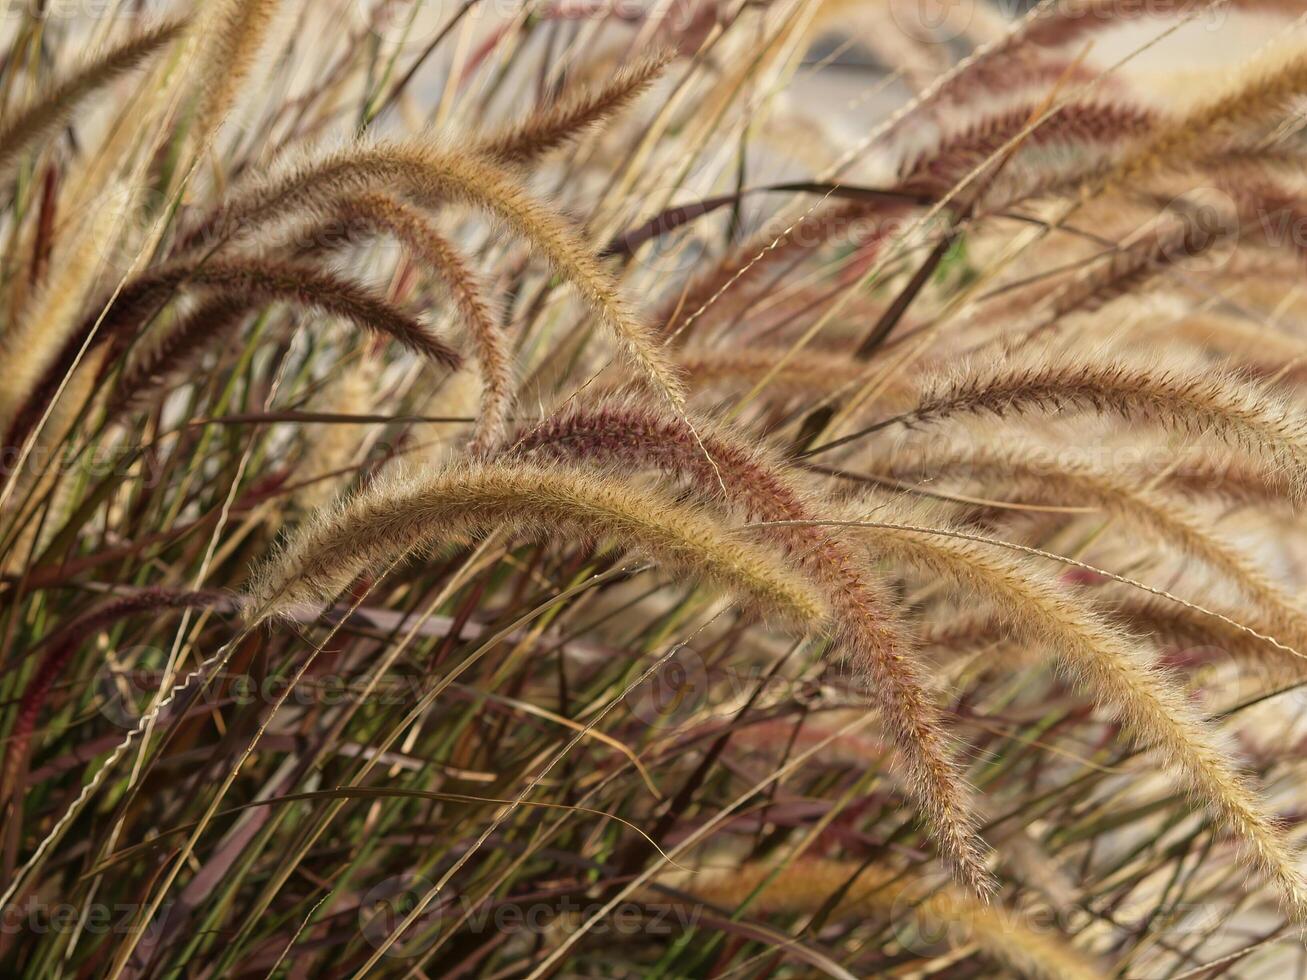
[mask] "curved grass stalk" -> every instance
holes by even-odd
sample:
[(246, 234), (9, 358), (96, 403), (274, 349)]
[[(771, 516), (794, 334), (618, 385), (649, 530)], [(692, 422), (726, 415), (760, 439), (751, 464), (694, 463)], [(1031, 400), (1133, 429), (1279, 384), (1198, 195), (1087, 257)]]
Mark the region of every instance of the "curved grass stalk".
[(26, 107), (8, 114), (0, 124), (0, 177), (4, 177), (24, 151), (34, 143), (47, 138), (59, 130), (86, 100), (116, 78), (136, 68), (179, 36), (189, 23), (183, 19), (161, 23), (118, 45), (84, 67), (61, 80), (49, 92)]
[(1295, 38), (1289, 38), (1284, 44), (1257, 54), (1244, 65), (1240, 74), (1224, 93), (1203, 103), (1162, 128), (1117, 167), (1109, 178), (1113, 186), (1120, 186), (1163, 168), (1184, 166), (1227, 148), (1228, 142), (1240, 133), (1257, 130), (1282, 113), (1287, 102), (1307, 90), (1307, 52)]
[(205, 11), (206, 20), (202, 25), (204, 47), (199, 54), (199, 62), (193, 74), (201, 87), (192, 136), (201, 147), (206, 144), (230, 111), (255, 63), (270, 26), (279, 8), (280, 0), (212, 0), (214, 6)]
[(729, 591), (766, 614), (799, 624), (818, 625), (827, 618), (825, 599), (807, 578), (788, 570), (782, 560), (768, 550), (734, 540), (727, 530), (700, 511), (672, 501), (629, 481), (565, 468), (500, 462), (475, 464), (428, 473), (382, 477), (335, 512), (297, 534), (280, 556), (261, 572), (255, 592), (258, 603), (275, 613), (299, 602), (336, 595), (364, 571), (385, 566), (404, 555), (419, 554), (494, 530), (535, 538), (565, 534), (586, 539), (610, 538), (622, 547), (644, 554), (666, 569), (684, 572)]
[[(783, 395), (826, 393), (864, 383), (875, 376), (876, 369), (864, 363), (852, 360), (849, 355), (776, 346), (751, 346), (741, 348), (687, 349), (677, 353), (676, 362), (691, 390), (738, 386), (751, 388), (766, 376), (768, 391)], [(905, 395), (911, 388), (897, 375), (886, 380), (896, 394)]]
[(530, 165), (548, 153), (575, 139), (619, 113), (642, 95), (663, 73), (675, 58), (676, 51), (669, 49), (652, 53), (616, 73), (601, 86), (567, 94), (556, 102), (534, 113), (503, 131), (477, 142), (474, 148), (476, 152), (503, 165)]
[(1126, 477), (1098, 467), (1070, 460), (1046, 447), (1018, 439), (1005, 439), (1002, 445), (982, 444), (941, 455), (928, 455), (920, 461), (923, 473), (945, 478), (959, 473), (991, 483), (998, 482), (1021, 501), (1063, 503), (1069, 500), (1097, 507), (1161, 542), (1174, 546), (1181, 555), (1201, 562), (1225, 578), (1270, 615), (1271, 632), (1285, 637), (1296, 647), (1307, 648), (1307, 616), (1277, 584), (1271, 581), (1239, 547), (1223, 539), (1217, 530), (1182, 501), (1130, 481)]
[(0, 807), (14, 787), (18, 769), (26, 758), (39, 715), (46, 698), (73, 656), (89, 637), (124, 618), (138, 613), (164, 610), (208, 607), (227, 601), (217, 592), (176, 592), (164, 589), (146, 589), (132, 595), (109, 600), (64, 624), (42, 644), (46, 649), (40, 663), (20, 698), (16, 721), (9, 739), (0, 776)]
[(1018, 416), (1080, 410), (1153, 424), (1193, 435), (1210, 435), (1245, 452), (1284, 474), (1299, 497), (1307, 486), (1307, 425), (1282, 395), (1227, 372), (1200, 369), (1172, 359), (1173, 366), (1118, 357), (1091, 357), (1078, 352), (1067, 355), (1021, 356), (1005, 362), (977, 365), (929, 383), (914, 409), (814, 449), (810, 454), (835, 448), (894, 424), (924, 425), (969, 415)]
[[(1208, 651), (1219, 650), (1221, 657), (1233, 657), (1239, 665), (1250, 664), (1265, 670), (1271, 676), (1297, 679), (1304, 675), (1304, 666), (1301, 658), (1284, 656), (1284, 651), (1246, 632), (1233, 628), (1225, 620), (1198, 614), (1186, 607), (1134, 592), (1119, 591), (1114, 588), (1093, 596), (1095, 604), (1109, 618), (1135, 633), (1152, 637), (1155, 643)], [(1237, 610), (1239, 621), (1253, 624), (1258, 633), (1267, 634), (1273, 629), (1269, 624), (1260, 623), (1246, 610)], [(1183, 671), (1191, 665), (1172, 656), (1164, 662)]]
[[(85, 339), (77, 327), (82, 306), (100, 271), (104, 260), (115, 246), (120, 229), (117, 210), (107, 207), (89, 216), (82, 226), (70, 231), (65, 246), (56, 251), (50, 277), (30, 300), (17, 321), (0, 334), (0, 359), (5, 365), (5, 381), (0, 387), (0, 432), (7, 432), (14, 423), (30, 393), (55, 371), (59, 372), (55, 385), (71, 367)], [(6, 444), (17, 447), (21, 439)]]
[(242, 296), (219, 295), (202, 300), (195, 308), (171, 323), (160, 338), (147, 337), (145, 350), (129, 360), (121, 372), (106, 410), (108, 419), (116, 419), (141, 403), (145, 397), (166, 387), (171, 380), (185, 374), (212, 345), (221, 344), (237, 334), (246, 318), (253, 311), (250, 302)]
[[(91, 315), (66, 342), (16, 416), (9, 430), (11, 440), (20, 441), (35, 423), (56, 387), (75, 361), (79, 351), (94, 331), (93, 344), (113, 343), (115, 351), (126, 345), (154, 314), (181, 289), (197, 289), (248, 303), (288, 302), (345, 319), (360, 328), (392, 338), (422, 356), (453, 370), (461, 367), (461, 356), (421, 321), (392, 305), (372, 290), (349, 279), (305, 265), (240, 258), (199, 261), (179, 261), (159, 267), (132, 280), (121, 289), (104, 312)], [(203, 343), (211, 339), (207, 334), (194, 335), (189, 329), (178, 335)]]
[(453, 298), (472, 343), (481, 374), (482, 388), (480, 409), (471, 450), (478, 455), (488, 452), (503, 436), (514, 395), (514, 379), (509, 344), (484, 294), (484, 289), (467, 260), (451, 242), (437, 231), (421, 211), (392, 196), (381, 193), (368, 193), (344, 202), (343, 210), (351, 222), (361, 222), (388, 232), (413, 251), (428, 269), (442, 280)]
[(1307, 922), (1307, 883), (1299, 870), (1299, 855), (1232, 759), (1227, 741), (1192, 708), (1181, 689), (1153, 666), (1146, 649), (1066, 596), (1054, 580), (1025, 561), (951, 534), (948, 527), (933, 527), (924, 514), (896, 502), (876, 501), (859, 512), (875, 511), (875, 522), (854, 522), (876, 553), (948, 581), (995, 604), (1017, 633), (1051, 649), (1059, 665), (1086, 693), (1111, 712), (1140, 746), (1151, 746), (1169, 770), (1168, 776), (1229, 833), (1246, 857), (1280, 893), (1284, 910), (1297, 922)]
[(421, 204), (435, 206), (452, 200), (483, 209), (503, 222), (547, 260), (561, 277), (570, 282), (604, 325), (615, 335), (632, 361), (679, 408), (685, 397), (681, 382), (654, 334), (621, 296), (618, 287), (564, 218), (528, 196), (515, 177), (482, 156), (445, 147), (428, 139), (356, 145), (288, 170), (279, 176), (263, 180), (231, 200), (179, 243), (184, 252), (210, 243), (219, 247), (239, 230), (243, 234), (265, 228), (278, 221), (312, 215), (331, 217), (338, 202), (356, 194), (396, 189)]
[[(935, 704), (895, 611), (886, 601), (870, 567), (826, 529), (814, 526), (777, 526), (768, 529), (769, 536), (785, 547), (798, 566), (819, 582), (833, 611), (838, 648), (867, 676), (887, 725), (896, 741), (909, 790), (922, 807), (927, 828), (961, 881), (979, 894), (993, 887), (984, 863), (985, 848), (974, 832), (974, 805)], [(512, 452), (532, 458), (605, 466), (613, 464), (660, 471), (691, 488), (700, 497), (721, 499), (748, 519), (766, 522), (811, 520), (815, 515), (805, 490), (762, 453), (724, 431), (696, 433), (689, 424), (637, 403), (613, 402), (556, 415), (516, 441)]]

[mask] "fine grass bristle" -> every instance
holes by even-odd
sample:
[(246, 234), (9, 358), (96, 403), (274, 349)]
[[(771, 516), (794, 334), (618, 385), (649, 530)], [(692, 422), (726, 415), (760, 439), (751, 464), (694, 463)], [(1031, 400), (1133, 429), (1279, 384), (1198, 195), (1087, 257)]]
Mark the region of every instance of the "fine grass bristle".
[(213, 0), (204, 12), (203, 35), (204, 43), (198, 55), (199, 62), (194, 77), (201, 88), (192, 135), (197, 144), (204, 145), (229, 113), (259, 55), (261, 45), (280, 5), (280, 0)]
[(1060, 666), (1089, 695), (1109, 710), (1139, 746), (1154, 750), (1168, 768), (1167, 775), (1230, 834), (1261, 874), (1278, 889), (1285, 911), (1298, 922), (1307, 917), (1307, 887), (1298, 868), (1298, 855), (1230, 756), (1229, 743), (1194, 711), (1175, 684), (1151, 665), (1149, 656), (1139, 645), (1063, 593), (1052, 578), (1034, 568), (1028, 561), (953, 533), (953, 528), (932, 523), (930, 511), (880, 501), (859, 506), (855, 514), (875, 514), (862, 534), (879, 554), (904, 562), (929, 575), (949, 580), (1005, 610), (1011, 628), (1030, 640), (1047, 644)]
[(980, 894), (994, 887), (984, 864), (985, 849), (974, 830), (973, 805), (934, 701), (925, 687), (923, 673), (872, 569), (840, 541), (820, 527), (776, 523), (811, 521), (816, 515), (808, 501), (808, 492), (773, 460), (725, 430), (696, 430), (688, 423), (646, 405), (619, 401), (562, 413), (516, 440), (512, 452), (536, 459), (556, 459), (569, 463), (659, 470), (704, 499), (720, 499), (751, 521), (774, 525), (763, 532), (785, 547), (792, 560), (822, 585), (834, 614), (834, 631), (841, 653), (868, 677), (876, 702), (898, 747), (909, 785), (921, 804), (926, 823), (961, 881)]
[[(94, 313), (66, 340), (8, 429), (12, 440), (26, 435), (86, 343), (109, 344), (121, 350), (180, 289), (194, 289), (250, 303), (286, 302), (341, 318), (364, 330), (387, 336), (416, 353), (454, 371), (462, 365), (462, 356), (418, 319), (401, 310), (370, 289), (344, 277), (309, 265), (248, 259), (215, 259), (199, 261), (182, 260), (159, 267), (122, 286), (103, 309)], [(187, 329), (165, 345), (175, 349), (186, 337), (202, 344), (213, 337)], [(219, 312), (231, 314), (230, 306)]]
[(62, 127), (84, 102), (116, 78), (137, 67), (178, 37), (187, 27), (187, 20), (173, 20), (154, 25), (112, 48), (77, 71), (67, 75), (45, 94), (23, 108), (10, 112), (0, 124), (0, 178), (6, 178), (19, 156), (35, 143), (48, 138)]
[(566, 94), (557, 101), (534, 113), (502, 132), (474, 144), (476, 152), (503, 165), (529, 165), (548, 153), (575, 139), (620, 112), (643, 94), (674, 60), (676, 51), (670, 49), (648, 54), (634, 64), (622, 69), (602, 85)]
[(502, 438), (514, 395), (512, 356), (507, 340), (485, 295), (485, 290), (467, 261), (454, 244), (436, 230), (421, 211), (392, 196), (371, 192), (342, 203), (342, 211), (350, 225), (365, 224), (390, 233), (407, 246), (424, 265), (446, 285), (472, 342), (482, 379), (482, 401), (471, 451), (477, 454), (486, 452)]
[(71, 370), (86, 338), (78, 330), (79, 313), (107, 257), (112, 253), (120, 229), (114, 209), (106, 208), (88, 217), (79, 227), (69, 229), (61, 247), (52, 256), (53, 268), (45, 283), (28, 302), (17, 318), (0, 336), (0, 358), (6, 365), (4, 385), (0, 387), (0, 431), (9, 431), (14, 425), (24, 403), (52, 374), (59, 381)]
[(1020, 354), (1008, 360), (980, 363), (929, 382), (914, 409), (888, 421), (909, 425), (925, 425), (968, 415), (1013, 418), (1077, 411), (1108, 415), (1196, 436), (1210, 436), (1259, 459), (1283, 473), (1299, 496), (1307, 482), (1307, 425), (1278, 392), (1224, 371), (1203, 370), (1182, 358), (1150, 362), (1124, 356), (1056, 355), (1044, 353)]
[(1307, 646), (1307, 616), (1280, 586), (1270, 580), (1250, 556), (1222, 536), (1219, 530), (1180, 500), (1164, 492), (1133, 483), (1130, 476), (1078, 461), (1049, 447), (1018, 439), (1005, 439), (1003, 446), (982, 446), (940, 454), (927, 453), (920, 461), (921, 469), (943, 479), (958, 472), (1005, 495), (1028, 502), (1087, 505), (1173, 547), (1180, 556), (1208, 566), (1225, 581), (1245, 592), (1247, 599), (1268, 616), (1281, 640), (1297, 647)]
[(1109, 977), (1275, 980), (1298, 973), (1307, 900), (1304, 691), (1307, 687), (1307, 126), (1303, 0), (967, 2), (710, 0), (461, 2), (217, 0), (196, 4), (27, 0), (0, 22), (0, 977), (740, 977)]
[(651, 330), (623, 299), (613, 280), (567, 222), (524, 192), (518, 180), (486, 158), (424, 140), (382, 142), (345, 149), (291, 169), (284, 176), (259, 183), (231, 201), (182, 240), (181, 249), (191, 251), (210, 241), (220, 245), (237, 232), (244, 233), (303, 212), (330, 214), (337, 202), (354, 195), (392, 188), (430, 207), (453, 199), (482, 209), (501, 221), (550, 262), (559, 274), (570, 282), (601, 321), (616, 335), (629, 357), (675, 405), (685, 398), (680, 380)]
[(495, 530), (529, 538), (556, 533), (564, 529), (587, 538), (612, 538), (618, 546), (641, 553), (668, 570), (688, 573), (726, 588), (761, 611), (799, 624), (820, 625), (827, 615), (826, 604), (810, 581), (787, 570), (775, 554), (740, 542), (700, 512), (660, 497), (634, 483), (586, 471), (517, 463), (487, 463), (452, 468), (427, 475), (400, 475), (375, 483), (342, 508), (290, 542), (281, 558), (265, 570), (253, 599), (257, 609), (275, 613), (295, 603), (331, 597), (367, 569), (377, 570), (405, 555), (420, 554)]

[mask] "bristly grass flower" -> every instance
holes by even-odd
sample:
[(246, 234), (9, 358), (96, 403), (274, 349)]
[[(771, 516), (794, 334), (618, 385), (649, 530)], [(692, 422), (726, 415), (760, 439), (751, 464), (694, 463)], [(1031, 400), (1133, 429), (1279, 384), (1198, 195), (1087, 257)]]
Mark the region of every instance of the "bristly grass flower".
[[(0, 970), (5, 976), (432, 977), (1284, 977), (1297, 968), (1306, 916), (1301, 689), (1307, 677), (1307, 392), (1305, 18), (1298, 0), (1239, 0), (1163, 10), (1109, 0), (1041, 0), (1011, 19), (983, 4), (960, 5), (937, 23), (903, 0), (462, 4), (304, 0), (217, 0), (204, 4), (19, 4), (0, 24)], [(1216, 37), (1220, 70), (1187, 71)]]

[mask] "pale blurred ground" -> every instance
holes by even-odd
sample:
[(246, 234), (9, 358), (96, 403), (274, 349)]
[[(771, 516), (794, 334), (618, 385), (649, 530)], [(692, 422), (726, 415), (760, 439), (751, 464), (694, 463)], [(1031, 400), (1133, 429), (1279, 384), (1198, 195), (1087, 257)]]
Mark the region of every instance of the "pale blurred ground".
[[(826, 0), (797, 0), (828, 13), (812, 47), (782, 96), (837, 145), (855, 142), (912, 95), (911, 87), (886, 76), (888, 62), (924, 64), (927, 79), (933, 65), (949, 65), (981, 36), (992, 35), (1019, 12), (1013, 6), (1021, 0)], [(398, 65), (406, 65), (439, 35), (463, 5), (463, 0), (385, 0), (395, 13), (391, 24), (370, 30), (379, 0), (283, 0), (278, 36), (295, 42), (289, 60), (268, 59), (262, 68), (277, 75), (275, 85), (252, 85), (253, 96), (231, 121), (240, 126), (283, 97), (308, 90), (344, 37), (370, 36), (390, 51), (399, 45)], [(1163, 102), (1205, 91), (1230, 67), (1288, 28), (1285, 18), (1225, 13), (1204, 13), (1157, 44), (1149, 44), (1175, 21), (1156, 17), (1094, 34), (1087, 60), (1103, 69), (1130, 55), (1120, 74), (1143, 82), (1142, 91)], [(439, 125), (480, 126), (489, 120), (462, 117), (457, 99), (441, 98), (452, 65), (464, 65), (523, 9), (523, 0), (480, 0), (448, 35), (417, 76), (404, 123), (411, 126), (433, 119)], [(576, 17), (532, 34), (550, 37), (551, 56), (580, 55), (582, 61), (610, 46), (621, 51), (635, 38), (647, 46), (665, 43), (650, 26), (629, 22)], [(131, 0), (46, 0), (48, 24), (93, 46), (106, 22), (98, 15), (107, 9), (136, 10)], [(710, 0), (602, 0), (625, 9), (707, 8)], [(37, 0), (0, 0), (0, 41), (20, 23), (13, 6)], [(531, 96), (496, 100), (495, 116), (515, 116), (531, 108)], [(202, 9), (202, 0), (166, 0), (142, 6), (142, 10)], [(921, 27), (919, 17), (932, 18), (942, 3), (954, 17), (943, 30)], [(481, 70), (460, 96), (490, 81), (496, 73)], [(1184, 0), (1154, 0), (1162, 9), (1189, 6)], [(550, 4), (583, 6), (590, 0), (549, 0)], [(519, 90), (536, 91), (535, 77)], [(498, 52), (486, 60), (494, 66)]]
[[(1155, 17), (1096, 33), (1085, 60), (1105, 70), (1125, 60), (1117, 70), (1124, 78), (1140, 80), (1145, 91), (1160, 99), (1186, 98), (1211, 89), (1231, 68), (1266, 44), (1286, 34), (1290, 26), (1285, 18), (1231, 13), (1204, 14), (1158, 40), (1175, 22)], [(855, 45), (818, 71), (801, 72), (790, 87), (796, 99), (822, 113), (825, 124), (854, 139), (904, 102), (911, 94), (904, 84), (884, 85), (884, 66), (866, 46), (857, 43), (859, 31), (833, 29), (823, 36), (808, 60), (815, 63), (852, 40)], [(866, 30), (882, 26), (883, 20)]]

